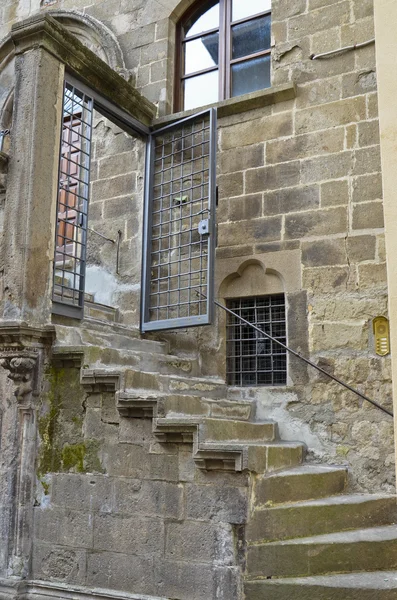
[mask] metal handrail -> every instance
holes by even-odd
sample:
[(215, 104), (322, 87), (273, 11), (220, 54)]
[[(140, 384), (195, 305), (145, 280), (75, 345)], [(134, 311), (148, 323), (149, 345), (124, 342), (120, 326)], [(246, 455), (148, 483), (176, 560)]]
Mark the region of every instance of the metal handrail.
[(375, 401), (371, 399), (337, 377), (333, 375), (299, 353), (293, 350), (252, 323), (248, 321), (216, 300), (214, 300), (215, 305), (216, 305), (246, 324), (283, 348), (288, 352), (301, 360), (307, 364), (328, 377), (356, 395), (370, 403), (374, 406), (390, 416), (393, 417), (393, 413)]

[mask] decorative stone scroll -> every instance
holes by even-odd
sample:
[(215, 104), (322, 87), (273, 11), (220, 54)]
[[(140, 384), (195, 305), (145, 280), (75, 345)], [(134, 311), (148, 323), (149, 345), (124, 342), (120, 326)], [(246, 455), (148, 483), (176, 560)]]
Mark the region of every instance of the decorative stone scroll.
[(19, 405), (29, 405), (33, 391), (38, 391), (39, 371), (48, 354), (49, 349), (55, 337), (55, 331), (52, 326), (41, 328), (34, 328), (24, 324), (13, 323), (0, 326), (0, 365), (8, 371), (8, 378), (14, 382), (15, 386), (15, 395)]
[(19, 404), (23, 404), (25, 397), (33, 391), (33, 382), (34, 370), (37, 361), (37, 357), (16, 355), (0, 359), (0, 363), (8, 372), (9, 370), (8, 378), (12, 380), (16, 386), (15, 391), (15, 395)]

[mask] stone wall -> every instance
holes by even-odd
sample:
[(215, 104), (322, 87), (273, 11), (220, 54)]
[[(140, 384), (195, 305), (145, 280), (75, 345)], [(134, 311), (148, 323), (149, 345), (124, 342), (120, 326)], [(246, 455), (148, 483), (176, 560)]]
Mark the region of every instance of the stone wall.
[(80, 372), (78, 368), (57, 365), (50, 369), (46, 393), (41, 406), (39, 425), (42, 440), (38, 460), (38, 483), (34, 513), (33, 578), (83, 586), (110, 589), (169, 598), (186, 598), (190, 600), (231, 599), (240, 597), (239, 528), (246, 521), (249, 476), (245, 474), (206, 472), (199, 471), (193, 461), (191, 444), (160, 444), (153, 435), (151, 419), (121, 418), (116, 410), (114, 393), (98, 390), (87, 393), (79, 384)]
[[(374, 45), (323, 60), (311, 60), (311, 55), (373, 38), (373, 1), (280, 0), (273, 2), (273, 85), (296, 84), (296, 98), (246, 111), (244, 103), (236, 103), (233, 114), (219, 118), (218, 183), (219, 187), (217, 271), (222, 259), (234, 259), (237, 266), (253, 256), (266, 254), (269, 269), (282, 251), (300, 251), (301, 296), (299, 313), (293, 309), (292, 296), (288, 296), (290, 340), (298, 350), (307, 348), (311, 358), (390, 408), (390, 360), (375, 356), (371, 331), (371, 319), (380, 314), (387, 315), (387, 288), (385, 264)], [(264, 389), (248, 392), (258, 402), (258, 417), (283, 414), (286, 435), (305, 438), (314, 458), (352, 463), (359, 485), (369, 489), (391, 489), (393, 477), (393, 443), (390, 419), (312, 372), (306, 384), (306, 368), (297, 369), (285, 389)], [(175, 22), (187, 3), (102, 2), (88, 3), (84, 0), (60, 0), (54, 3), (34, 1), (30, 6), (14, 0), (2, 7), (2, 33), (6, 33), (12, 23), (37, 10), (78, 10), (100, 21), (115, 34), (125, 58), (124, 76), (130, 77), (145, 96), (158, 105), (159, 117), (171, 112)], [(224, 376), (224, 318), (218, 315), (215, 328), (160, 336), (169, 340), (176, 351), (200, 355), (203, 374)], [(98, 195), (93, 201), (91, 216), (94, 228), (111, 215)], [(135, 289), (127, 322), (137, 324), (137, 294)], [(100, 250), (109, 265), (115, 263), (110, 246)], [(301, 326), (299, 335), (292, 330), (298, 314)], [(128, 250), (137, 248), (137, 238)]]

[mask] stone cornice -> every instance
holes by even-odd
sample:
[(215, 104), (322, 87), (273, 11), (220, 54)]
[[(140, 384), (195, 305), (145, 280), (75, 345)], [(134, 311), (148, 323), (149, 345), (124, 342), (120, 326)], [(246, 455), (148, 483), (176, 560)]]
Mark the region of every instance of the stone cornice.
[(48, 14), (40, 14), (13, 25), (10, 36), (15, 46), (15, 55), (22, 54), (35, 48), (42, 48), (54, 56), (66, 66), (67, 70), (108, 100), (147, 126), (151, 125), (156, 112), (156, 107), (144, 97), (131, 85), (90, 50), (72, 34)]
[(26, 323), (14, 322), (4, 322), (0, 324), (0, 353), (3, 357), (6, 352), (11, 354), (23, 351), (27, 353), (34, 352), (40, 349), (51, 346), (56, 337), (55, 326), (32, 327)]

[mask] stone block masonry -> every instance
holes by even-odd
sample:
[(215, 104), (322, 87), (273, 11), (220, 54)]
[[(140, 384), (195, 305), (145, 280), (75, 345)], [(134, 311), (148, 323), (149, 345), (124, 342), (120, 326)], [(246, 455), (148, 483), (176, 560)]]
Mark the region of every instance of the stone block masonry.
[[(0, 578), (9, 576), (11, 555), (13, 572), (59, 591), (21, 591), (20, 597), (94, 598), (96, 587), (113, 599), (242, 600), (247, 537), (245, 526), (254, 510), (252, 490), (262, 499), (258, 519), (272, 512), (268, 494), (287, 502), (282, 483), (261, 479), (264, 466), (275, 471), (300, 463), (307, 445), (309, 462), (341, 463), (352, 468), (352, 487), (359, 491), (394, 491), (394, 446), (391, 420), (294, 359), (289, 360), (286, 386), (227, 388), (225, 314), (217, 313), (213, 326), (153, 334), (144, 339), (139, 333), (145, 142), (128, 135), (101, 115), (94, 116), (88, 244), (87, 292), (93, 296), (91, 317), (82, 322), (57, 317), (53, 357), (40, 374), (44, 386), (31, 392), (38, 431), (36, 484), (33, 501), (25, 502), (16, 477), (15, 458), (20, 456), (17, 409), (5, 371), (0, 384), (0, 531), (7, 541), (0, 549)], [(391, 409), (391, 358), (376, 356), (370, 323), (378, 315), (387, 315), (387, 282), (375, 60), (372, 45), (320, 61), (309, 57), (373, 38), (373, 0), (272, 0), (272, 89), (227, 103), (219, 111), (217, 142), (217, 217), (216, 298), (223, 299), (285, 293), (289, 345)], [(18, 306), (26, 310), (26, 297), (38, 301), (37, 280), (48, 293), (52, 256), (47, 255), (39, 233), (54, 226), (56, 171), (52, 124), (60, 119), (59, 96), (47, 97), (45, 88), (55, 78), (61, 91), (63, 66), (45, 48), (16, 55), (8, 34), (12, 25), (36, 12), (50, 12), (155, 105), (161, 125), (173, 121), (176, 22), (190, 2), (143, 0), (7, 0), (0, 8), (0, 67), (0, 120), (11, 123), (9, 102), (17, 80), (13, 119), (14, 136), (8, 160), (1, 156), (0, 200), (10, 218), (3, 228), (10, 245), (0, 250), (6, 258), (2, 301), (8, 308), (14, 301), (14, 282), (18, 281)], [(221, 436), (234, 418), (257, 421), (276, 420), (286, 446), (247, 443), (242, 452), (238, 435)], [(254, 540), (249, 553), (254, 559), (252, 590), (267, 585), (264, 577), (291, 572), (282, 548), (275, 560), (266, 540)], [(8, 200), (25, 198), (14, 190), (37, 191), (33, 214), (38, 233), (33, 242), (41, 267), (25, 254), (29, 218), (23, 221)], [(215, 449), (212, 437), (198, 449), (196, 419), (228, 419)], [(38, 114), (30, 147), (47, 161), (37, 161), (35, 172), (30, 171), (24, 134), (32, 109)], [(33, 559), (20, 566), (30, 549), (15, 547), (13, 529), (20, 531), (25, 522)], [(337, 469), (328, 479), (321, 470), (315, 476), (328, 481), (330, 495), (342, 492), (346, 482)], [(292, 574), (304, 574), (309, 559), (296, 542), (291, 554), (296, 562)], [(295, 490), (296, 501), (314, 499), (305, 496), (307, 489), (319, 492), (308, 472)], [(326, 523), (322, 509), (294, 507), (316, 525)], [(45, 85), (37, 86), (31, 69), (20, 75), (38, 53), (37, 68)], [(116, 309), (105, 323), (98, 302)], [(291, 535), (304, 536), (299, 519), (292, 520)], [(121, 231), (116, 273), (116, 245), (96, 233), (116, 241)], [(44, 171), (51, 161), (53, 191)], [(40, 324), (51, 324), (49, 304)], [(14, 524), (16, 492), (20, 521)], [(337, 569), (330, 546), (328, 564)], [(33, 513), (33, 524), (24, 516), (30, 508)], [(17, 597), (13, 587), (3, 598)], [(11, 252), (16, 243), (19, 259)], [(24, 181), (18, 174), (24, 164)]]

